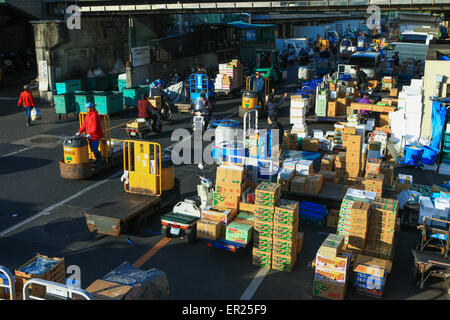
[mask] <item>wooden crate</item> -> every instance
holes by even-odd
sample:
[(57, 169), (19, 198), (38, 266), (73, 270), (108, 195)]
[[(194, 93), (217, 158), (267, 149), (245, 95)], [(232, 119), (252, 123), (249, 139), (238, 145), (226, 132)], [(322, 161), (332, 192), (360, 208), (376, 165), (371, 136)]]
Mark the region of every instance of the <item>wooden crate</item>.
[[(29, 279), (34, 278), (42, 279), (46, 280), (60, 283), (65, 284), (65, 267), (64, 258), (51, 258), (47, 256), (38, 253), (37, 255), (15, 270), (15, 279), (16, 295), (18, 300), (23, 299), (23, 288), (25, 284)], [(19, 270), (28, 265), (39, 257), (59, 261), (59, 263), (47, 272), (41, 275), (34, 275), (25, 273)], [(29, 285), (29, 291), (30, 295), (42, 298), (46, 298), (45, 297), (46, 292), (45, 287), (37, 285)]]

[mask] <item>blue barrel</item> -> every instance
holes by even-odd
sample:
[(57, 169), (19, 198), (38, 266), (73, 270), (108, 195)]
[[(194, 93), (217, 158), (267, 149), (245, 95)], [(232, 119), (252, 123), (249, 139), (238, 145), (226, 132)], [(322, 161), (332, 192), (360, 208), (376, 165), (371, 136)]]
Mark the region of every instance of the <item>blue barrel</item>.
[(428, 146), (424, 146), (423, 148), (423, 152), (421, 161), (423, 164), (432, 165), (434, 164), (439, 153), (439, 149)]
[(242, 143), (225, 143), (221, 146), (221, 150), (219, 151), (221, 154), (222, 161), (234, 163), (242, 164), (242, 159), (234, 157), (229, 157), (231, 156), (235, 156), (248, 157), (249, 150), (248, 146), (246, 149)]
[(406, 145), (405, 148), (404, 153), (403, 164), (407, 165), (411, 165), (413, 166), (417, 165), (422, 156), (423, 150), (422, 148), (417, 146), (411, 145)]

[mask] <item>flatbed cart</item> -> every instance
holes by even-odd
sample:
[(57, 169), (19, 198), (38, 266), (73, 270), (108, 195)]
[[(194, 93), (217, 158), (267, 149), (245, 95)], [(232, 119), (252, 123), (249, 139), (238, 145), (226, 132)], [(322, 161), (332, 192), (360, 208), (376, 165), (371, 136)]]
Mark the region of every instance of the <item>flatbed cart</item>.
[(437, 277), (442, 278), (445, 282), (445, 287), (447, 292), (450, 296), (450, 260), (443, 258), (439, 252), (431, 252), (416, 250), (411, 250), (414, 258), (413, 280), (416, 285), (418, 285), (421, 290), (425, 287), (425, 282), (430, 277)]
[(149, 222), (151, 217), (177, 203), (180, 196), (180, 183), (174, 176), (173, 166), (164, 168), (161, 152), (161, 146), (157, 143), (144, 141), (124, 140), (123, 145), (123, 152), (124, 173), (122, 180), (125, 191), (113, 197), (108, 201), (94, 206), (85, 210), (85, 217), (87, 226), (90, 232), (94, 232), (106, 235), (117, 236), (122, 233), (142, 233)]
[(182, 238), (187, 237), (190, 243), (197, 243), (197, 237), (196, 228), (197, 222), (201, 217), (201, 209), (197, 206), (195, 202), (187, 199), (182, 202), (179, 202), (173, 209), (173, 211), (162, 216), (161, 217), (161, 222), (162, 226), (161, 233), (164, 237), (171, 238), (175, 237)]
[[(65, 156), (59, 160), (60, 176), (64, 179), (69, 179), (74, 180), (87, 179), (109, 169), (122, 165), (123, 160), (122, 140), (116, 139), (112, 139), (111, 136), (110, 120), (109, 115), (99, 115), (104, 131), (104, 137), (100, 140), (99, 151), (101, 152), (103, 164), (98, 167), (92, 167), (92, 161), (96, 159), (93, 153), (88, 146), (89, 157), (86, 162), (74, 163), (65, 163)], [(87, 113), (83, 112), (79, 114), (79, 125), (81, 126)]]

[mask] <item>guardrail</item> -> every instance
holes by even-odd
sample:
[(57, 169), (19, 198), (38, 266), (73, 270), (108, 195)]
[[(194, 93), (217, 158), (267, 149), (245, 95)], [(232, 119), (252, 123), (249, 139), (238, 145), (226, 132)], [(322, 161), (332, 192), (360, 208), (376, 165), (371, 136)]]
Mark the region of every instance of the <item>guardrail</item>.
[(449, 10), (450, 4), (448, 0), (308, 0), (306, 1), (284, 1), (252, 2), (213, 2), (197, 3), (151, 4), (117, 5), (99, 5), (91, 6), (83, 5), (80, 7), (82, 13), (102, 14), (103, 13), (129, 13), (133, 12), (140, 13), (161, 13), (162, 11), (175, 12), (215, 12), (232, 11), (236, 12), (249, 11), (265, 11), (269, 10), (286, 11), (291, 11), (297, 9), (308, 9), (316, 11), (326, 11), (330, 9), (349, 9), (366, 8), (372, 5), (376, 5), (383, 9), (396, 8), (407, 8), (410, 10), (423, 10), (423, 8), (433, 8), (438, 11)]

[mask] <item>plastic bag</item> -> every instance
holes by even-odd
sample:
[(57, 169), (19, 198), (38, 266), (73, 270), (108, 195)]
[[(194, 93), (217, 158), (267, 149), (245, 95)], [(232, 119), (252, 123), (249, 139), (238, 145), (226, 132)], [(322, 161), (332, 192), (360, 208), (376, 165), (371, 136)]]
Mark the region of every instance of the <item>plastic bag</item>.
[(36, 119), (42, 119), (41, 113), (39, 109), (36, 107), (32, 108), (36, 111)]
[(37, 115), (36, 108), (33, 108), (31, 111), (30, 116), (32, 121), (35, 121), (37, 119)]

